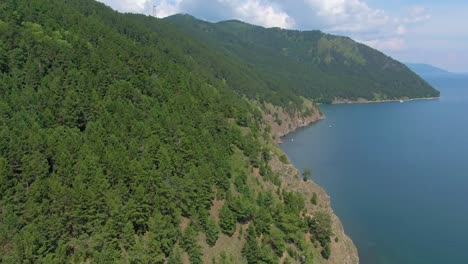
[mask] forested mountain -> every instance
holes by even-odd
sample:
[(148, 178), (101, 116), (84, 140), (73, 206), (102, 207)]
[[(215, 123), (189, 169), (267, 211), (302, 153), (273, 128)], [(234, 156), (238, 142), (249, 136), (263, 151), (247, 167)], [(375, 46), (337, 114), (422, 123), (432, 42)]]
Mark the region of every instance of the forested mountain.
[[(283, 175), (272, 168), (272, 163), (289, 168), (287, 159), (272, 142), (268, 124), (264, 121), (258, 100), (250, 101), (243, 95), (252, 96), (251, 88), (263, 101), (278, 95), (263, 76), (253, 71), (242, 80), (230, 81), (232, 76), (242, 77), (244, 64), (180, 33), (167, 22), (141, 15), (121, 14), (93, 0), (2, 0), (0, 4), (0, 263), (9, 263), (272, 263), (285, 262), (320, 263), (329, 258), (351, 259), (348, 254), (339, 255), (331, 250), (345, 244), (346, 237), (335, 228), (336, 219), (321, 198), (326, 194), (291, 189), (288, 185), (302, 181), (298, 176), (288, 184), (283, 183)], [(289, 95), (300, 104), (302, 99), (290, 92), (284, 91)], [(259, 87), (242, 86), (258, 82)], [(299, 186), (310, 186), (310, 181)]]
[[(277, 28), (265, 28), (234, 20), (214, 23), (199, 20), (189, 15), (175, 15), (165, 18), (179, 29), (210, 46), (214, 50), (222, 53), (229, 57), (246, 62), (249, 68), (254, 69), (256, 75), (268, 81), (270, 89), (284, 94), (292, 91), (295, 95), (300, 95), (323, 102), (329, 102), (337, 98), (355, 99), (360, 98), (372, 100), (439, 96), (439, 92), (405, 66), (376, 50), (345, 37), (335, 36), (316, 31), (304, 31), (288, 30)], [(251, 93), (257, 92), (253, 89)], [(228, 81), (232, 80), (227, 76)]]

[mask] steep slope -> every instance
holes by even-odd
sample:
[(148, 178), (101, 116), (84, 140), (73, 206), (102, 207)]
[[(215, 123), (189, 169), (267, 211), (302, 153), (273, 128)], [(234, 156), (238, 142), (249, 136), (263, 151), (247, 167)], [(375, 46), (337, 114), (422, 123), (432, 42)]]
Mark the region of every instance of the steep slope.
[(323, 102), (329, 102), (338, 98), (354, 99), (363, 98), (369, 100), (394, 99), (406, 97), (410, 98), (439, 96), (439, 93), (426, 82), (403, 65), (378, 51), (356, 42), (348, 38), (325, 34), (319, 31), (303, 31), (287, 30), (276, 28), (265, 28), (248, 24), (235, 20), (216, 23), (211, 23), (197, 19), (188, 15), (175, 15), (165, 19), (172, 23), (189, 35), (205, 43), (215, 50), (245, 62), (251, 67), (255, 69), (262, 78), (272, 81), (271, 89), (283, 92), (287, 91)]
[[(267, 263), (290, 262), (297, 263), (357, 263), (356, 249), (345, 236), (322, 193), (313, 203), (309, 189), (296, 190), (288, 186), (287, 177), (293, 177), (296, 185), (301, 181), (297, 176), (279, 170), (289, 162), (275, 145), (259, 101), (250, 101), (224, 77), (242, 65), (179, 33), (167, 23), (151, 17), (120, 14), (101, 4), (90, 0), (74, 1), (50, 0), (46, 1), (7, 0), (0, 3), (0, 263), (133, 263)], [(313, 110), (306, 108), (294, 113), (300, 117), (314, 115)], [(247, 78), (256, 79), (254, 73)]]

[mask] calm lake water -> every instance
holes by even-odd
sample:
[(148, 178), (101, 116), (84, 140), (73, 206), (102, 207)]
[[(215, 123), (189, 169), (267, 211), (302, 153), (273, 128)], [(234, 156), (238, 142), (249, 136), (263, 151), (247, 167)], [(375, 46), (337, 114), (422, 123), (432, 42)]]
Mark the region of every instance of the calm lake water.
[(362, 264), (411, 263), (439, 264), (450, 263), (468, 263), (468, 77), (452, 79), (427, 79), (443, 94), (440, 100), (417, 101), (401, 103), (397, 102), (373, 104), (323, 106), (322, 110), (327, 118), (306, 128), (300, 129), (284, 138), (281, 146), (293, 163), (301, 170), (307, 167), (312, 168), (312, 179), (324, 188), (331, 197), (333, 208), (344, 224), (345, 230), (357, 246)]

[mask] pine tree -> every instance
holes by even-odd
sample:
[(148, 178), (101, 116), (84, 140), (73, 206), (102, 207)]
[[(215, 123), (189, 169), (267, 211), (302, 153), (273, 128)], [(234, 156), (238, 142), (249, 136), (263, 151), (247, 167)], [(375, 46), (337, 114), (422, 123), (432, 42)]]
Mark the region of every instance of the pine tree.
[(225, 203), (221, 209), (220, 214), (220, 225), (221, 231), (225, 234), (229, 236), (233, 235), (236, 229), (236, 219), (234, 214), (226, 203)]
[(312, 198), (311, 197), (311, 202), (313, 205), (317, 205), (317, 194), (318, 193), (314, 192)]
[(132, 223), (131, 222), (127, 222), (127, 223), (123, 229), (122, 232), (121, 237), (122, 241), (127, 249), (128, 249), (134, 244), (135, 240), (134, 235), (135, 237), (134, 227)]
[(321, 252), (322, 257), (325, 259), (329, 259), (330, 255), (331, 255), (331, 251), (330, 244), (328, 243), (326, 243)]
[(181, 264), (183, 263), (182, 258), (182, 253), (179, 247), (175, 248), (171, 254), (168, 259), (168, 264)]
[(303, 180), (306, 181), (309, 179), (312, 174), (312, 170), (309, 168), (305, 168), (302, 174), (303, 176)]
[(247, 230), (247, 236), (246, 241), (243, 247), (242, 252), (243, 256), (247, 259), (248, 264), (253, 264), (257, 263), (258, 259), (259, 249), (257, 239), (257, 235), (254, 224), (250, 224)]
[(212, 217), (210, 217), (207, 219), (206, 226), (206, 240), (208, 244), (208, 245), (213, 246), (215, 245), (217, 240), (219, 236), (220, 229)]
[(278, 228), (274, 225), (273, 224), (270, 230), (270, 239), (273, 249), (278, 256), (281, 256), (285, 250), (285, 243), (284, 238), (285, 236), (283, 232)]

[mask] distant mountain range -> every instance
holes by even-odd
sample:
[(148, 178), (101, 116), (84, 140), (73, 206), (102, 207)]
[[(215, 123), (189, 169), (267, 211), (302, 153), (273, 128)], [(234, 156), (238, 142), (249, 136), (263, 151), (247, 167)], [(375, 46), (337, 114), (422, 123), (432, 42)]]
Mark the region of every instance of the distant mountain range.
[(446, 70), (432, 65), (419, 63), (405, 63), (407, 66), (409, 68), (416, 73), (424, 77), (455, 77), (468, 76), (468, 73), (457, 73), (451, 72)]

